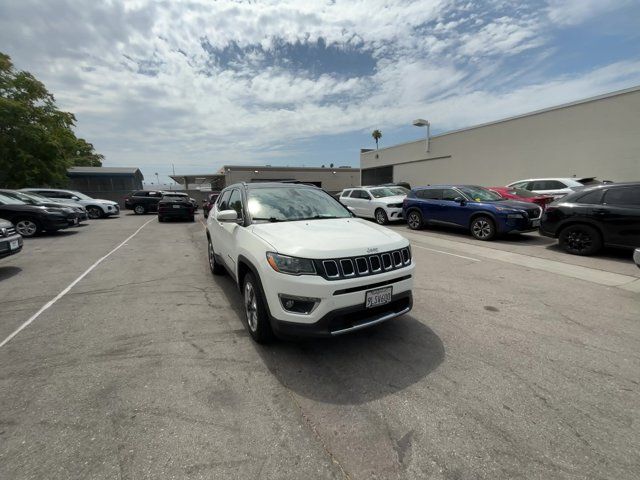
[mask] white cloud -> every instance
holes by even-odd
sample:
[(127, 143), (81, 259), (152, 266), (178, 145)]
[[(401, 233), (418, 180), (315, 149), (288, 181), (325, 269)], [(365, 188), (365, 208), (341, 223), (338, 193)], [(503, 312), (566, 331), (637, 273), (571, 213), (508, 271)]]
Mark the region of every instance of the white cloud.
[(603, 14), (632, 4), (633, 0), (549, 0), (548, 17), (555, 23), (561, 25), (576, 25), (585, 21)]

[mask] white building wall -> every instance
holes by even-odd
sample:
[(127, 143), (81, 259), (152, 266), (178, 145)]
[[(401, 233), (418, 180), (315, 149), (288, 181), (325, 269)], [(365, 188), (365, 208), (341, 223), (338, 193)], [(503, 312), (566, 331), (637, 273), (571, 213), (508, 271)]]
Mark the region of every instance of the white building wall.
[(361, 169), (394, 164), (394, 181), (407, 181), (412, 185), (440, 183), (469, 183), (489, 186), (502, 185), (521, 178), (544, 177), (593, 176), (616, 181), (640, 180), (640, 87), (606, 97), (490, 124), (432, 137), (430, 151), (427, 155), (424, 140), (361, 153)]

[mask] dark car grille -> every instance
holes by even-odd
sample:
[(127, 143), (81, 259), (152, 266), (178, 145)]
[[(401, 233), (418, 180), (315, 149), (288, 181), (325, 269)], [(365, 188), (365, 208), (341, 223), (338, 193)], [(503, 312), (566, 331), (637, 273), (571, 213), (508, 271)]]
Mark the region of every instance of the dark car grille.
[(406, 247), (402, 249), (376, 254), (353, 257), (319, 260), (314, 260), (316, 271), (323, 277), (329, 280), (337, 280), (341, 279), (368, 276), (395, 270), (405, 267), (411, 263), (411, 254), (409, 248)]
[(527, 213), (529, 218), (531, 219), (535, 219), (539, 217), (541, 213), (541, 209), (539, 208), (534, 208), (530, 209), (527, 209)]

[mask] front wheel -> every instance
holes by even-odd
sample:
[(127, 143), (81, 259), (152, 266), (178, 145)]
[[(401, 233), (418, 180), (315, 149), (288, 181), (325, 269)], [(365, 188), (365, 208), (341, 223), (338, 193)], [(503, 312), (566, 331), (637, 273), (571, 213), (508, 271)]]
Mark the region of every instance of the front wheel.
[(252, 273), (247, 273), (244, 279), (243, 286), (245, 313), (247, 327), (253, 339), (258, 343), (267, 343), (273, 339), (273, 335), (264, 303), (258, 283)]
[(602, 240), (598, 231), (594, 228), (588, 225), (575, 225), (564, 228), (559, 235), (559, 244), (562, 249), (571, 254), (585, 256), (595, 254), (602, 246)]
[(378, 208), (375, 212), (375, 218), (377, 223), (381, 225), (384, 225), (388, 223), (388, 217), (386, 213), (382, 208)]
[(36, 235), (40, 228), (39, 224), (33, 220), (29, 219), (19, 219), (15, 224), (16, 231), (21, 235), (26, 238), (30, 238)]
[(221, 264), (217, 262), (214, 251), (212, 242), (208, 238), (208, 260), (211, 272), (215, 275), (222, 275), (224, 272), (224, 268)]
[(92, 206), (91, 207), (87, 207), (87, 211), (89, 218), (93, 219), (97, 219), (101, 218), (104, 214), (102, 210), (98, 207)]
[(145, 209), (144, 205), (136, 205), (134, 208), (134, 213), (138, 215), (142, 215), (142, 214), (146, 213), (146, 207)]
[(423, 227), (423, 220), (422, 215), (419, 211), (413, 210), (407, 216), (407, 223), (409, 227), (413, 230), (417, 230)]
[(486, 216), (480, 216), (473, 219), (471, 223), (470, 229), (472, 236), (479, 240), (486, 241), (492, 240), (496, 234), (496, 228), (494, 223), (492, 219)]

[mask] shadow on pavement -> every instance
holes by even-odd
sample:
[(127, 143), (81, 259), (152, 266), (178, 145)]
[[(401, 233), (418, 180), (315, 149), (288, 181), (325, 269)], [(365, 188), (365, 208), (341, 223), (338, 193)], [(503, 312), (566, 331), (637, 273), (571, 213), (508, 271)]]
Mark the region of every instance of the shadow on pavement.
[[(584, 258), (596, 258), (609, 260), (614, 262), (626, 264), (633, 263), (633, 250), (629, 249), (606, 247), (594, 255), (587, 257), (581, 257)], [(547, 250), (560, 253), (569, 257), (576, 257), (564, 251), (557, 243), (547, 246)]]
[(13, 266), (6, 266), (4, 267), (0, 266), (0, 281), (2, 281), (12, 277), (20, 273), (22, 270), (21, 268)]
[[(297, 394), (317, 401), (334, 404), (360, 404), (375, 400), (405, 389), (418, 382), (439, 366), (445, 358), (445, 348), (439, 336), (430, 328), (408, 314), (374, 327), (335, 338), (292, 341), (277, 340), (269, 345), (254, 345), (270, 372), (285, 386)], [(238, 328), (245, 328), (242, 298), (230, 277), (216, 277), (215, 282), (227, 297), (237, 317)]]

